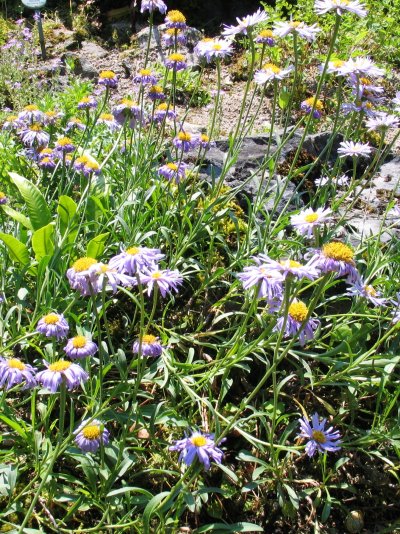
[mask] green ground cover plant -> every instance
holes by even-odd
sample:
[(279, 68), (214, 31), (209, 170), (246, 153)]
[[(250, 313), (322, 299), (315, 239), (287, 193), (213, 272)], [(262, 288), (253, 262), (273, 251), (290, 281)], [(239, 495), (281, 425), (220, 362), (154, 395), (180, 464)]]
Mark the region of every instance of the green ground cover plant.
[[(221, 36), (201, 40), (195, 47), (201, 70), (192, 73), (180, 49), (185, 29), (185, 14), (168, 10), (161, 0), (141, 1), (152, 28), (154, 11), (164, 13), (172, 40), (164, 66), (151, 65), (147, 48), (140, 71), (132, 75), (132, 92), (117, 100), (118, 77), (112, 70), (102, 71), (95, 83), (79, 81), (68, 67), (61, 87), (58, 70), (43, 79), (31, 49), (36, 38), (20, 19), (3, 46), (0, 70), (3, 126), (0, 135), (0, 252), (2, 264), (0, 283), (0, 531), (33, 534), (45, 532), (84, 533), (363, 532), (395, 532), (399, 527), (399, 376), (400, 272), (398, 230), (400, 210), (395, 187), (381, 209), (378, 233), (356, 235), (348, 218), (383, 163), (398, 146), (400, 93), (386, 94), (383, 57), (353, 51), (348, 43), (350, 28), (368, 28), (371, 18), (359, 0), (320, 0), (304, 3), (305, 18), (282, 19), (262, 9), (224, 28)], [(227, 140), (216, 145), (222, 91), (221, 68), (239, 45), (246, 51), (248, 69), (241, 108)], [(263, 159), (238, 186), (228, 187), (225, 179), (233, 171), (259, 111), (269, 100), (271, 117)], [(177, 107), (186, 88), (186, 106), (211, 104), (207, 132), (191, 132)], [(304, 148), (310, 133), (325, 131), (325, 144), (318, 155), (308, 160)], [(209, 154), (225, 146), (221, 168), (209, 169)], [(280, 156), (294, 138), (297, 146), (283, 163)], [(205, 71), (215, 73), (215, 87), (203, 85)], [(257, 177), (258, 188), (251, 199), (245, 187)]]

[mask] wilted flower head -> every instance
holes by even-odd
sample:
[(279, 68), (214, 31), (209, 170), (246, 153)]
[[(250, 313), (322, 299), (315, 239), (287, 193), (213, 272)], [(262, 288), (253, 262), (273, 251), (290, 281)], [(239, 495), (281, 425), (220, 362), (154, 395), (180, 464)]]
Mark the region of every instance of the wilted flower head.
[(64, 349), (68, 357), (72, 359), (79, 359), (94, 355), (97, 352), (98, 348), (96, 344), (85, 336), (79, 335), (69, 339), (67, 344)]
[(103, 423), (96, 419), (91, 420), (84, 420), (74, 432), (75, 438), (75, 443), (83, 452), (96, 452), (101, 445), (106, 446), (109, 442), (109, 431), (105, 428)]
[(349, 141), (342, 141), (337, 151), (340, 157), (356, 157), (361, 156), (365, 157), (369, 155), (372, 151), (372, 147), (368, 143), (364, 143)]
[(7, 390), (18, 384), (24, 383), (24, 389), (36, 387), (35, 370), (31, 365), (23, 363), (20, 359), (16, 358), (6, 359), (0, 357), (0, 387), (5, 387)]
[(54, 337), (57, 339), (61, 339), (67, 336), (69, 329), (68, 323), (67, 322), (62, 314), (54, 313), (50, 313), (41, 318), (38, 322), (36, 329), (36, 331), (48, 337)]
[(315, 5), (315, 10), (317, 14), (324, 14), (330, 11), (335, 11), (340, 17), (343, 13), (348, 12), (353, 13), (362, 18), (366, 16), (367, 12), (363, 4), (360, 3), (359, 0), (316, 0)]
[(332, 220), (332, 213), (330, 209), (319, 208), (315, 211), (311, 208), (307, 208), (298, 214), (292, 216), (290, 221), (292, 226), (302, 235), (304, 235), (310, 238), (313, 236), (314, 229)]
[(173, 445), (169, 447), (169, 451), (176, 451), (180, 452), (179, 461), (183, 461), (189, 467), (197, 457), (204, 466), (205, 470), (209, 470), (211, 461), (213, 461), (218, 464), (222, 463), (223, 453), (217, 446), (219, 444), (214, 441), (214, 434), (204, 434), (200, 432), (193, 432), (190, 437), (186, 437), (181, 440), (176, 440)]
[(274, 24), (274, 34), (280, 37), (284, 37), (290, 34), (296, 34), (310, 42), (314, 41), (316, 39), (317, 33), (321, 31), (315, 23), (310, 26), (306, 25), (304, 22), (296, 21), (279, 21)]
[(145, 334), (141, 339), (137, 339), (133, 344), (132, 350), (134, 354), (139, 354), (139, 351), (143, 356), (150, 357), (156, 357), (161, 355), (163, 348), (157, 336)]
[(300, 430), (299, 438), (304, 438), (309, 440), (305, 448), (306, 453), (310, 458), (314, 455), (316, 451), (322, 453), (339, 451), (341, 447), (340, 433), (331, 427), (325, 430), (326, 419), (323, 419), (320, 423), (318, 414), (316, 413), (312, 416), (311, 425), (307, 417), (299, 418)]
[(266, 12), (260, 8), (254, 14), (245, 16), (246, 17), (240, 18), (236, 17), (237, 25), (233, 26), (224, 25), (224, 29), (221, 34), (228, 37), (234, 37), (235, 35), (242, 34), (247, 35), (249, 30), (259, 23), (266, 21), (268, 17)]
[(141, 10), (140, 8), (141, 13), (143, 13), (147, 11), (151, 13), (156, 10), (158, 10), (161, 14), (165, 14), (167, 10), (167, 7), (165, 3), (161, 0), (142, 0), (141, 3)]
[(167, 13), (165, 20), (166, 27), (169, 28), (185, 29), (186, 27), (186, 19), (185, 17), (180, 11), (176, 10), (172, 10)]
[(167, 269), (163, 270), (159, 270), (157, 266), (150, 266), (140, 273), (140, 282), (147, 285), (147, 292), (150, 297), (154, 286), (157, 286), (162, 296), (165, 297), (167, 293), (171, 293), (173, 291), (177, 292), (179, 291), (178, 287), (183, 283), (183, 278), (178, 270), (171, 270)]
[(99, 75), (99, 79), (98, 82), (99, 84), (109, 88), (114, 88), (117, 86), (118, 82), (118, 78), (116, 74), (112, 71), (111, 70), (107, 70), (105, 71), (101, 71)]
[(295, 299), (289, 306), (287, 316), (283, 316), (279, 317), (273, 331), (280, 332), (284, 329), (284, 337), (292, 337), (299, 336), (299, 342), (301, 346), (304, 346), (307, 340), (313, 339), (315, 331), (320, 324), (319, 320), (308, 317), (309, 313), (309, 309), (304, 302)]
[(36, 374), (36, 380), (53, 393), (57, 391), (63, 381), (65, 382), (67, 389), (71, 390), (87, 380), (89, 376), (79, 365), (66, 361), (61, 359), (51, 364), (44, 360), (44, 363), (47, 369)]

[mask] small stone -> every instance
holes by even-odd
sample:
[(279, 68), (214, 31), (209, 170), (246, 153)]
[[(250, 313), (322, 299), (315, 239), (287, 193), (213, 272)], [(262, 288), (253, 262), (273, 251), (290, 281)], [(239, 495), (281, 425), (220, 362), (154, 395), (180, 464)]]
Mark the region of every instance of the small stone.
[(141, 439), (145, 439), (143, 440), (149, 439), (150, 435), (148, 431), (147, 430), (142, 428), (138, 432), (138, 438)]
[(345, 527), (347, 531), (351, 534), (355, 534), (360, 533), (364, 526), (364, 520), (362, 512), (358, 510), (355, 510), (350, 512), (347, 516), (345, 520)]

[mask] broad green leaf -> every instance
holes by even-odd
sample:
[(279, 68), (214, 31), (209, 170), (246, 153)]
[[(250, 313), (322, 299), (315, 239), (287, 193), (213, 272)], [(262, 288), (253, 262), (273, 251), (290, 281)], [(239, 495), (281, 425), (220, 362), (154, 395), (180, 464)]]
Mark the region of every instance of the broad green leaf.
[(3, 210), (7, 215), (23, 225), (23, 226), (29, 230), (33, 230), (32, 225), (30, 221), (26, 216), (7, 205), (3, 205), (1, 206)]
[(62, 195), (59, 197), (57, 211), (60, 221), (60, 231), (63, 236), (69, 227), (70, 228), (73, 219), (77, 211), (77, 205), (74, 200), (70, 197), (66, 195)]
[(17, 187), (27, 206), (29, 218), (33, 229), (36, 230), (50, 223), (51, 221), (51, 214), (46, 201), (39, 189), (33, 184), (25, 178), (13, 172), (9, 172), (10, 176), (13, 182)]
[(199, 534), (207, 532), (228, 532), (232, 533), (243, 532), (264, 532), (264, 528), (255, 524), (246, 522), (240, 522), (233, 524), (229, 525), (224, 523), (212, 523), (201, 527), (194, 530), (192, 534)]
[(54, 252), (55, 247), (54, 242), (54, 225), (55, 224), (51, 223), (37, 230), (33, 233), (32, 240), (32, 247), (34, 251), (36, 259), (39, 261), (46, 256), (52, 256)]
[(283, 89), (279, 94), (279, 98), (278, 102), (279, 106), (281, 109), (285, 109), (288, 105), (290, 100), (290, 92), (285, 89)]
[(86, 255), (89, 257), (97, 259), (101, 256), (104, 250), (105, 246), (105, 242), (109, 236), (109, 232), (101, 234), (100, 234), (90, 241), (87, 246), (87, 250)]
[(25, 244), (21, 242), (13, 236), (4, 233), (0, 233), (0, 240), (7, 246), (10, 256), (12, 260), (20, 263), (24, 266), (29, 265), (30, 261), (29, 253), (28, 249)]

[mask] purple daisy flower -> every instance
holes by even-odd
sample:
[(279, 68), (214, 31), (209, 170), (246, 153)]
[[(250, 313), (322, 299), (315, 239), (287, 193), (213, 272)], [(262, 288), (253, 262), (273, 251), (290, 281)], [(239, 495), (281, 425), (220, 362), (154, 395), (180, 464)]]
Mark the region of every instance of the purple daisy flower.
[(204, 466), (205, 470), (209, 470), (211, 461), (213, 461), (218, 464), (221, 464), (223, 456), (223, 452), (217, 447), (217, 444), (214, 439), (214, 434), (204, 434), (200, 432), (193, 432), (190, 437), (186, 437), (181, 440), (175, 440), (173, 445), (169, 447), (169, 451), (176, 451), (180, 452), (179, 461), (183, 461), (189, 467), (197, 457)]
[(182, 131), (178, 133), (177, 137), (174, 138), (172, 142), (174, 146), (178, 149), (184, 151), (182, 152), (187, 152), (195, 148), (199, 143), (199, 139), (191, 134)]
[(165, 24), (167, 28), (187, 29), (186, 28), (186, 19), (185, 17), (180, 11), (176, 10), (172, 10), (167, 13), (165, 20)]
[(135, 355), (140, 353), (144, 356), (149, 357), (156, 357), (161, 355), (163, 347), (160, 342), (158, 337), (151, 335), (144, 335), (141, 339), (141, 344), (139, 339), (135, 340), (133, 344), (132, 350)]
[(347, 289), (347, 294), (354, 296), (359, 296), (365, 298), (371, 302), (375, 306), (380, 306), (385, 305), (387, 299), (380, 297), (380, 293), (374, 289), (373, 285), (366, 284), (363, 279), (359, 278), (354, 282), (352, 286)]
[(89, 268), (89, 275), (92, 281), (92, 285), (97, 288), (97, 292), (101, 292), (103, 289), (111, 289), (114, 293), (118, 290), (118, 286), (132, 287), (137, 284), (137, 278), (118, 272), (116, 268), (110, 268), (109, 265), (99, 262), (90, 267)]
[(167, 7), (165, 3), (161, 0), (142, 0), (141, 3), (141, 8), (140, 10), (142, 14), (146, 11), (147, 11), (151, 13), (156, 10), (158, 10), (161, 14), (165, 14), (167, 10)]
[(165, 100), (166, 96), (163, 91), (162, 87), (158, 85), (154, 85), (149, 88), (148, 92), (148, 96), (152, 101), (161, 100), (161, 101)]
[(48, 170), (54, 170), (56, 166), (56, 164), (54, 160), (50, 157), (46, 156), (44, 157), (39, 159), (38, 166), (43, 169)]
[(262, 30), (257, 36), (255, 40), (255, 42), (261, 44), (266, 45), (271, 47), (275, 45), (275, 36), (272, 30), (271, 30), (265, 29), (267, 30)]
[(170, 162), (158, 168), (158, 174), (164, 177), (170, 181), (174, 181), (178, 184), (186, 177), (186, 173), (187, 165), (181, 162), (177, 164)]
[(67, 336), (69, 330), (69, 326), (63, 315), (55, 313), (50, 313), (41, 318), (38, 322), (36, 329), (36, 331), (48, 337), (54, 337), (58, 340), (63, 338)]
[(37, 123), (34, 123), (30, 125), (20, 133), (21, 141), (26, 145), (32, 147), (33, 145), (40, 146), (47, 146), (49, 142), (50, 138), (49, 134), (43, 130), (41, 125)]
[(340, 450), (341, 438), (339, 431), (335, 430), (331, 427), (325, 430), (326, 419), (323, 419), (320, 423), (318, 414), (316, 413), (312, 416), (311, 425), (307, 417), (299, 418), (300, 428), (300, 433), (298, 437), (307, 439), (309, 440), (305, 448), (306, 454), (311, 458), (317, 450), (319, 453), (334, 452)]
[(317, 252), (311, 260), (315, 267), (319, 269), (323, 273), (336, 272), (339, 277), (347, 275), (347, 282), (354, 283), (360, 278), (354, 260), (354, 251), (347, 245), (340, 242), (334, 241), (324, 245), (321, 250)]
[(171, 270), (167, 269), (163, 270), (159, 270), (157, 266), (152, 266), (143, 273), (140, 273), (140, 279), (141, 283), (146, 284), (148, 289), (147, 293), (150, 296), (155, 284), (157, 285), (162, 296), (165, 297), (167, 293), (170, 293), (172, 289), (178, 292), (178, 286), (182, 284), (183, 279), (178, 270)]
[(64, 348), (65, 353), (72, 359), (81, 359), (89, 356), (93, 356), (98, 350), (96, 343), (95, 343), (84, 336), (78, 335), (68, 340), (67, 344)]
[(89, 376), (79, 365), (66, 361), (61, 359), (54, 363), (50, 364), (44, 360), (44, 363), (47, 369), (36, 374), (36, 380), (53, 393), (56, 393), (62, 382), (65, 382), (68, 390), (71, 390), (87, 380)]
[(120, 125), (115, 119), (113, 114), (107, 113), (101, 113), (99, 117), (97, 122), (99, 123), (97, 124), (102, 124), (106, 125), (111, 132), (114, 132), (120, 129)]
[(2, 130), (15, 130), (19, 128), (23, 125), (23, 122), (19, 120), (18, 116), (14, 115), (8, 115), (2, 126)]
[(258, 286), (258, 298), (266, 298), (270, 302), (282, 301), (283, 288), (282, 284), (284, 280), (283, 275), (275, 269), (271, 268), (269, 264), (264, 264), (262, 258), (255, 257), (253, 258), (257, 265), (245, 267), (243, 272), (237, 274), (237, 276), (243, 285), (244, 289), (249, 289), (254, 286)]
[(162, 38), (163, 39), (163, 43), (166, 48), (174, 47), (176, 43), (183, 46), (187, 45), (187, 38), (183, 31), (179, 29), (173, 28), (168, 28), (165, 32)]
[(0, 205), (3, 205), (8, 203), (8, 198), (4, 192), (0, 191)]
[(48, 111), (43, 114), (43, 123), (46, 125), (52, 125), (56, 124), (57, 120), (63, 117), (64, 115), (63, 113), (55, 111)]
[(75, 150), (75, 146), (73, 144), (71, 139), (67, 137), (62, 137), (58, 139), (57, 140), (55, 144), (55, 149), (54, 149), (57, 154), (70, 153), (74, 151)]
[(38, 106), (34, 105), (35, 104), (31, 104), (24, 107), (23, 111), (18, 114), (18, 118), (20, 121), (35, 122), (42, 122), (43, 118), (43, 112), (39, 110)]
[(162, 103), (155, 109), (154, 114), (154, 120), (157, 122), (161, 122), (167, 119), (172, 119), (170, 120), (176, 119), (177, 116), (175, 112), (171, 109), (169, 109), (169, 107), (167, 103)]
[(82, 169), (82, 172), (85, 177), (88, 177), (92, 175), (92, 174), (97, 175), (101, 174), (101, 169), (99, 165), (96, 161), (89, 159), (87, 160)]
[(169, 55), (165, 62), (164, 61), (165, 66), (175, 71), (179, 71), (185, 69), (187, 66), (186, 59), (185, 61), (185, 56), (179, 53), (174, 53), (170, 55)]
[(157, 262), (165, 257), (159, 249), (143, 247), (130, 247), (110, 259), (109, 264), (110, 269), (115, 269), (117, 272), (126, 274), (130, 276), (134, 276), (138, 272), (144, 269), (154, 266)]
[(302, 102), (300, 107), (302, 111), (303, 111), (307, 114), (311, 114), (311, 111), (315, 119), (320, 119), (322, 115), (323, 107), (322, 101), (318, 99), (315, 99), (315, 97), (310, 97), (303, 101)]
[(98, 84), (110, 88), (114, 88), (117, 86), (118, 82), (118, 78), (116, 74), (112, 71), (111, 70), (107, 70), (105, 71), (101, 71), (99, 75), (99, 77)]
[(115, 119), (118, 124), (123, 125), (129, 120), (129, 126), (133, 128), (137, 122), (143, 123), (143, 111), (139, 105), (135, 102), (128, 98), (124, 98), (112, 109), (112, 113)]
[(201, 134), (198, 140), (199, 142), (200, 147), (204, 150), (208, 150), (213, 146), (215, 146), (215, 142), (211, 141), (210, 140), (209, 136), (205, 134)]
[(23, 389), (32, 388), (36, 386), (36, 380), (34, 375), (36, 370), (31, 365), (22, 363), (18, 358), (5, 359), (0, 357), (0, 387), (5, 387), (7, 390), (18, 384), (25, 383)]
[(98, 293), (99, 289), (89, 269), (89, 268), (98, 264), (96, 259), (89, 257), (83, 257), (74, 262), (71, 268), (67, 270), (67, 277), (72, 288), (80, 292), (81, 296), (89, 296)]
[(133, 77), (133, 82), (137, 84), (146, 85), (156, 85), (158, 80), (158, 77), (154, 75), (150, 69), (140, 69), (137, 75)]
[(101, 444), (104, 446), (108, 445), (109, 441), (109, 431), (105, 428), (103, 423), (96, 419), (90, 420), (90, 419), (82, 422), (74, 432), (75, 438), (74, 440), (76, 445), (84, 452), (96, 452), (99, 448)]
[(305, 345), (306, 341), (313, 339), (314, 335), (314, 332), (320, 324), (319, 320), (307, 318), (309, 311), (307, 307), (303, 301), (294, 300), (290, 305), (288, 309), (288, 313), (287, 317), (279, 317), (273, 331), (277, 332), (281, 332), (284, 327), (284, 337), (294, 337), (299, 335), (299, 341), (301, 346)]
[(71, 130), (78, 129), (82, 131), (85, 130), (86, 127), (82, 120), (76, 117), (71, 117), (73, 118), (70, 118), (65, 129), (65, 132), (69, 132)]
[(79, 110), (86, 109), (96, 109), (98, 105), (98, 104), (97, 100), (93, 97), (91, 96), (87, 96), (89, 97), (84, 97), (78, 102), (77, 107)]
[(284, 279), (291, 275), (296, 277), (300, 279), (303, 278), (307, 278), (313, 280), (320, 276), (318, 271), (314, 265), (310, 262), (304, 265), (297, 261), (289, 259), (279, 261), (275, 261), (265, 254), (260, 254), (258, 257), (259, 261), (261, 261), (264, 267), (268, 266), (273, 270), (275, 270), (281, 273)]

